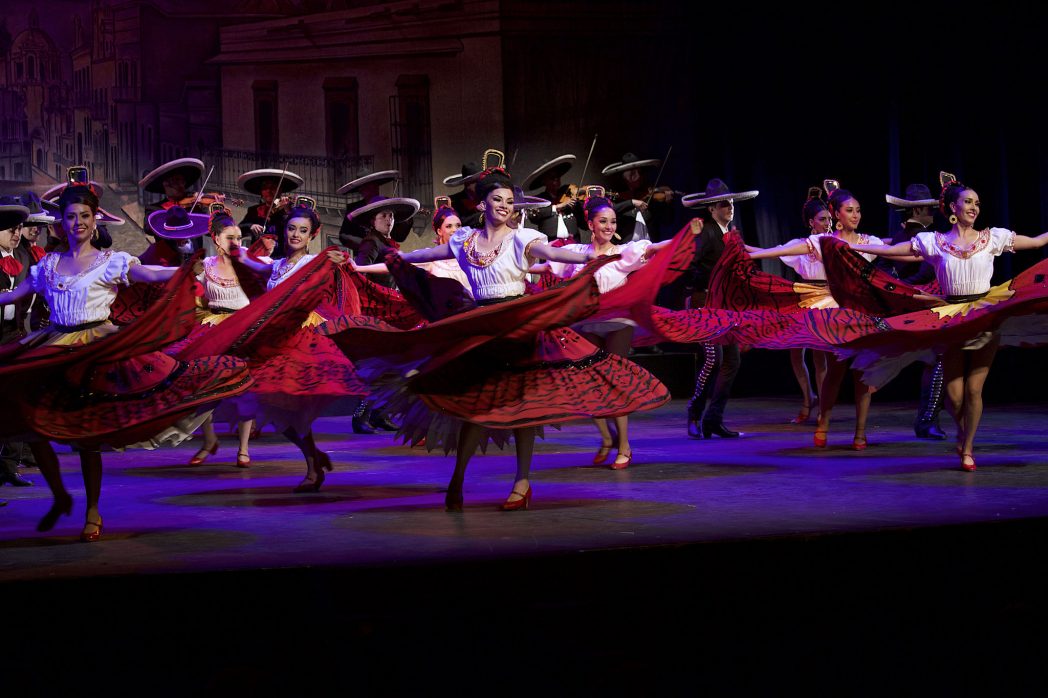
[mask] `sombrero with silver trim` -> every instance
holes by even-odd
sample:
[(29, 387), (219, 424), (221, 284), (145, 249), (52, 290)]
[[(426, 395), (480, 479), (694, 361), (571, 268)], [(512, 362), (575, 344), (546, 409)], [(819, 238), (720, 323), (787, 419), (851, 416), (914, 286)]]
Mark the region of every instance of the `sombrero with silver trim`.
[(237, 182), (238, 186), (247, 192), (257, 195), (261, 195), (262, 185), (264, 181), (271, 179), (275, 182), (282, 181), (277, 195), (288, 193), (302, 186), (304, 181), (302, 177), (292, 172), (279, 169), (266, 168), (245, 172), (239, 176)]
[(57, 210), (57, 206), (52, 204), (46, 207), (37, 194), (31, 191), (27, 191), (20, 198), (21, 204), (25, 206), (29, 209), (29, 215), (25, 222), (28, 225), (49, 225), (54, 223), (57, 218), (51, 212)]
[(386, 170), (372, 173), (353, 180), (345, 184), (337, 190), (337, 195), (345, 195), (356, 191), (361, 187), (370, 183), (378, 185), (382, 185), (399, 179), (400, 175), (399, 170)]
[[(71, 185), (64, 183), (50, 188), (41, 197), (44, 201), (55, 205), (55, 212), (61, 215), (57, 207), (57, 203), (65, 189)], [(96, 220), (101, 223), (106, 223), (118, 225), (126, 223), (124, 219), (111, 213), (99, 206), (96, 215)], [(91, 190), (95, 194), (97, 198), (101, 199), (100, 193), (102, 189), (99, 183), (92, 181), (89, 187), (78, 184), (74, 186), (82, 186)]]
[[(24, 223), (29, 216), (30, 212), (28, 208), (20, 204), (10, 204), (4, 203), (0, 205), (0, 230), (6, 230), (14, 228), (19, 225)], [(16, 200), (12, 197), (5, 197), (5, 199)]]
[(453, 175), (444, 178), (443, 185), (450, 187), (464, 186), (479, 179), (483, 175), (483, 170), (474, 162), (470, 162), (463, 165), (461, 170), (461, 174)]
[(625, 153), (620, 162), (613, 163), (602, 170), (602, 175), (611, 175), (624, 172), (628, 170), (634, 169), (658, 167), (662, 161), (658, 159), (640, 159), (632, 153)]
[(740, 192), (734, 192), (721, 180), (716, 178), (709, 181), (705, 191), (686, 195), (681, 198), (681, 203), (686, 207), (692, 208), (706, 206), (710, 204), (728, 200), (743, 201), (755, 198), (759, 193), (758, 189)]
[(187, 187), (191, 186), (202, 176), (204, 169), (204, 164), (201, 160), (194, 158), (181, 158), (166, 163), (156, 168), (147, 174), (139, 181), (138, 186), (144, 190), (153, 193), (164, 194), (163, 180), (169, 176), (177, 173), (183, 175)]
[(210, 219), (210, 215), (198, 213), (190, 213), (181, 206), (172, 206), (171, 208), (154, 211), (147, 217), (147, 226), (150, 232), (162, 238), (180, 240), (198, 237), (207, 233)]
[(555, 176), (560, 177), (570, 170), (577, 158), (572, 154), (564, 154), (545, 163), (538, 168), (523, 180), (523, 190), (533, 190), (538, 189), (543, 186), (543, 179), (548, 172)]
[(391, 198), (380, 196), (374, 198), (364, 205), (347, 214), (346, 218), (350, 221), (361, 219), (365, 221), (384, 210), (392, 210), (395, 222), (403, 221), (411, 218), (420, 210), (421, 206), (420, 202), (414, 198), (398, 197)]
[(520, 187), (516, 186), (512, 188), (514, 200), (513, 207), (516, 211), (544, 208), (551, 205), (551, 202), (540, 197), (526, 195)]
[(939, 206), (939, 198), (933, 197), (929, 187), (923, 184), (911, 184), (906, 187), (904, 197), (897, 197), (887, 194), (885, 196), (886, 202), (895, 207), (901, 209), (908, 209), (927, 206)]

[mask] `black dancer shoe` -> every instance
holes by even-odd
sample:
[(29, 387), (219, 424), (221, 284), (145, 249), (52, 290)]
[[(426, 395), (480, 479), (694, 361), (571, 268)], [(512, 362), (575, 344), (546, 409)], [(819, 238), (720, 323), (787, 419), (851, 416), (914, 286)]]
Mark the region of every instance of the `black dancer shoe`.
[(32, 486), (33, 484), (30, 480), (26, 479), (16, 472), (12, 473), (4, 472), (6, 473), (0, 474), (0, 485), (9, 484), (15, 487), (23, 487)]
[(399, 426), (388, 418), (387, 416), (381, 413), (373, 411), (371, 416), (370, 423), (375, 429), (389, 431), (399, 431)]
[(700, 439), (704, 438), (701, 426), (701, 419), (696, 417), (689, 412), (687, 422), (687, 433), (689, 438), (696, 439)]
[(370, 424), (371, 411), (364, 402), (361, 405), (352, 416), (352, 429), (354, 433), (368, 435), (376, 433), (376, 429)]
[(919, 422), (914, 424), (914, 429), (916, 437), (921, 439), (936, 440), (945, 440), (947, 436), (945, 432), (934, 422), (928, 423), (921, 423)]
[(740, 437), (740, 432), (734, 431), (727, 428), (721, 423), (712, 424), (706, 422), (702, 422), (702, 437), (708, 439), (715, 435), (724, 438), (736, 438)]

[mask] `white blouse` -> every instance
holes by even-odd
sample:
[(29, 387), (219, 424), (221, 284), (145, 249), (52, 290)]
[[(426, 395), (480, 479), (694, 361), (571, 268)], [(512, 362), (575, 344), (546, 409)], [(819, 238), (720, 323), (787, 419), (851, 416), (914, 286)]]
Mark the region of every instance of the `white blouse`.
[[(827, 236), (833, 237), (832, 233), (815, 234), (803, 239), (795, 239), (785, 244), (790, 245), (805, 242), (808, 248), (808, 253), (803, 255), (794, 255), (784, 256), (780, 258), (783, 263), (792, 268), (805, 280), (827, 280), (825, 268), (823, 263), (820, 238)], [(879, 245), (884, 243), (879, 237), (859, 234), (859, 244), (868, 244)], [(875, 255), (864, 253), (860, 253), (868, 261), (874, 261)]]
[[(623, 285), (629, 274), (643, 266), (647, 260), (645, 254), (648, 247), (652, 244), (650, 240), (639, 240), (613, 247), (609, 255), (620, 254), (621, 259), (606, 264), (597, 270), (595, 277), (600, 293), (606, 293)], [(553, 274), (561, 278), (570, 278), (578, 273), (586, 265), (582, 263), (563, 263), (550, 261), (549, 265)], [(561, 248), (575, 253), (586, 254), (594, 251), (592, 244), (571, 244)]]
[(203, 262), (204, 272), (196, 277), (204, 286), (207, 305), (232, 310), (238, 310), (248, 305), (250, 301), (236, 279), (226, 279), (220, 276), (217, 271), (217, 257), (206, 257)]
[(140, 263), (138, 259), (127, 253), (106, 250), (99, 253), (96, 260), (89, 268), (75, 275), (63, 275), (56, 270), (61, 255), (50, 252), (37, 264), (30, 268), (30, 283), (34, 292), (43, 295), (50, 309), (50, 318), (52, 325), (74, 326), (108, 320), (110, 313), (110, 308), (116, 297), (118, 285), (129, 285), (128, 273), (131, 265)]
[(478, 231), (467, 227), (463, 227), (454, 233), (448, 243), (455, 259), (466, 276), (474, 296), (478, 301), (523, 295), (525, 291), (525, 280), (530, 266), (526, 251), (534, 244), (547, 241), (547, 237), (537, 230), (517, 229), (510, 233), (490, 255), (477, 255), (472, 247)]
[(267, 290), (271, 290), (291, 276), (297, 269), (301, 269), (316, 257), (316, 255), (306, 254), (297, 260), (294, 264), (288, 265), (287, 258), (278, 259), (272, 262), (272, 270), (271, 275), (267, 283)]
[(989, 292), (993, 268), (993, 258), (1005, 252), (1013, 252), (1015, 233), (1007, 229), (992, 228), (980, 232), (976, 241), (967, 247), (961, 247), (948, 241), (945, 233), (923, 232), (911, 239), (911, 249), (914, 255), (923, 258), (935, 268), (937, 280), (944, 293), (949, 296), (968, 296)]

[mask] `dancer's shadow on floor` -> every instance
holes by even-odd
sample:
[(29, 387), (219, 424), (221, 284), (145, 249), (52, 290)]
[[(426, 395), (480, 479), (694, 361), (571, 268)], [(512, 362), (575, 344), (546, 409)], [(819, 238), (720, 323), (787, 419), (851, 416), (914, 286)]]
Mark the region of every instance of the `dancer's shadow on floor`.
[(293, 493), (291, 485), (230, 488), (189, 493), (163, 498), (162, 503), (190, 507), (246, 507), (257, 508), (309, 506), (425, 496), (440, 492), (439, 486), (411, 485), (364, 485), (331, 483), (324, 485), (319, 492)]

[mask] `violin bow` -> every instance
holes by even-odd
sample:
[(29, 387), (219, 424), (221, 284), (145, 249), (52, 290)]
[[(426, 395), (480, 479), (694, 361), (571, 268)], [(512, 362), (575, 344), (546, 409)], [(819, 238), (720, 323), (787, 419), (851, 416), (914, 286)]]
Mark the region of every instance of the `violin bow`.
[(598, 134), (595, 133), (582, 173), (579, 179), (579, 183), (575, 185), (577, 188), (582, 186), (581, 182), (585, 180), (584, 179), (594, 151), (597, 140)]
[(657, 188), (663, 174), (673, 146), (671, 145), (668, 150), (666, 155), (663, 160), (659, 172), (653, 185), (651, 191), (645, 201), (645, 203), (649, 203)]
[(192, 204), (189, 209), (189, 212), (192, 213), (195, 208), (198, 204), (202, 197), (205, 190), (210, 177), (214, 173), (215, 166), (212, 166), (208, 174), (200, 188)]
[(272, 211), (275, 206), (275, 201), (280, 195), (281, 187), (286, 175), (288, 162), (285, 162), (283, 166), (274, 197), (274, 203), (271, 203), (267, 210), (267, 214), (262, 227), (263, 229), (261, 234), (264, 236), (268, 227), (268, 222), (270, 218)]

